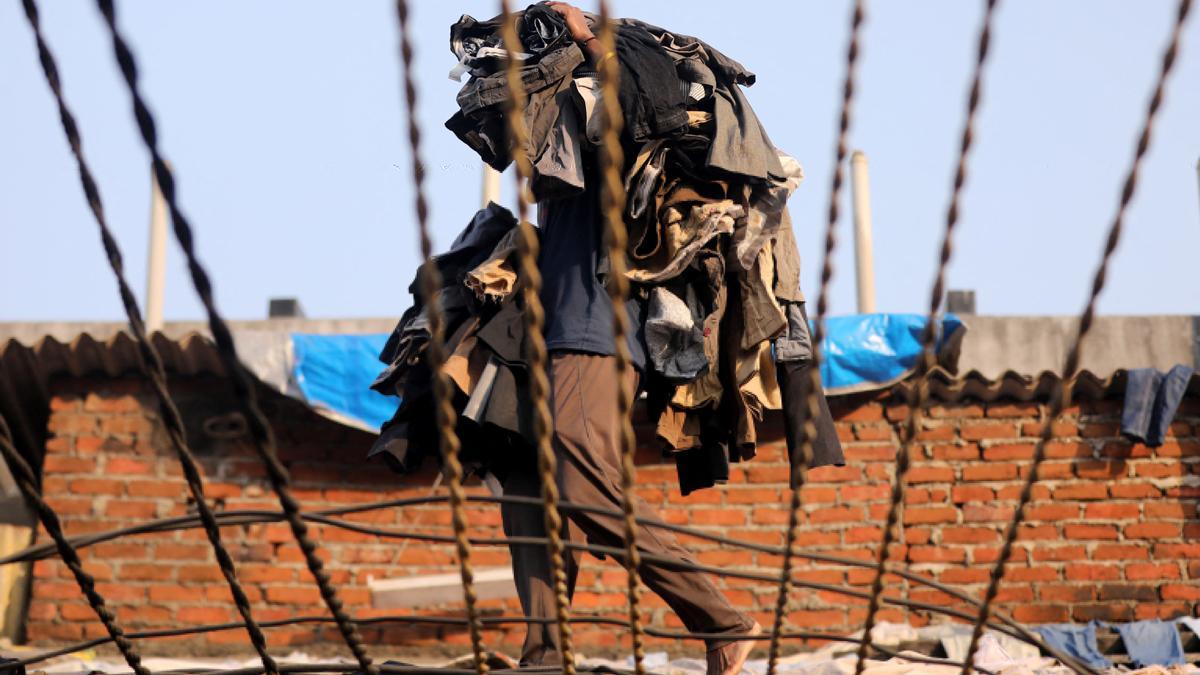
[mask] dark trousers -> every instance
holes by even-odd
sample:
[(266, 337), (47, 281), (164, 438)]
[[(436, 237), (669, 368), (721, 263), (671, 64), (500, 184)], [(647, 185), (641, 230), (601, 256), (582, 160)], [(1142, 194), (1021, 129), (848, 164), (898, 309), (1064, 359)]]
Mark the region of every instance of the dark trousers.
[[(612, 357), (573, 353), (551, 354), (550, 378), (553, 425), (552, 446), (558, 459), (557, 482), (562, 500), (620, 511), (622, 490), (615, 361)], [(672, 569), (644, 561), (638, 571), (642, 581), (668, 604), (691, 632), (741, 634), (749, 629), (753, 621), (732, 607), (705, 573)], [(544, 546), (510, 545), (515, 579), (524, 614), (532, 618), (554, 618), (556, 614), (548, 551)], [(587, 541), (604, 546), (624, 548), (623, 518), (564, 510), (564, 539), (575, 542)], [(551, 665), (560, 662), (557, 627), (554, 623), (530, 624), (521, 655), (521, 666)], [(543, 510), (538, 506), (503, 504), (502, 523), (507, 536), (545, 536)], [(656, 528), (639, 527), (636, 541), (641, 552), (688, 562), (695, 562), (669, 532)], [(536, 471), (512, 471), (503, 484), (505, 495), (539, 496), (541, 487)], [(565, 558), (569, 593), (573, 593), (581, 553), (571, 550)], [(640, 517), (658, 517), (645, 503), (638, 499), (635, 507)], [(709, 650), (730, 642), (725, 641), (708, 641)], [(636, 379), (625, 383), (632, 393)]]

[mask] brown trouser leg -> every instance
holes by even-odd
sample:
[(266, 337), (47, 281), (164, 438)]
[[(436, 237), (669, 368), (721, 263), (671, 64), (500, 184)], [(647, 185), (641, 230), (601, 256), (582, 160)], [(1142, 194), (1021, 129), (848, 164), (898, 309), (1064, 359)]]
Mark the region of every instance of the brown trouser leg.
[[(576, 353), (556, 353), (552, 354), (550, 371), (553, 423), (553, 447), (559, 462), (557, 480), (562, 500), (621, 511), (619, 423), (616, 404), (617, 384), (614, 358)], [(690, 632), (737, 634), (747, 632), (753, 621), (732, 607), (706, 574), (644, 562), (638, 569), (642, 581), (674, 610)], [(512, 546), (513, 565), (523, 608), (531, 618), (554, 617), (554, 601), (546, 550), (528, 546)], [(624, 547), (624, 530), (622, 518), (575, 511), (562, 512), (594, 544), (613, 547)], [(638, 548), (642, 553), (671, 558), (687, 563), (695, 562), (668, 531), (640, 526), (637, 533)], [(531, 624), (522, 656), (522, 665), (544, 665), (540, 659), (557, 659), (557, 629), (552, 625), (542, 630)], [(504, 531), (509, 535), (545, 536), (540, 508), (503, 506)], [(538, 479), (512, 475), (505, 484), (506, 494), (535, 487)], [(642, 517), (658, 517), (646, 504), (637, 499), (636, 509)], [(728, 644), (728, 640), (708, 640), (709, 650)], [(567, 569), (573, 591), (575, 560)]]

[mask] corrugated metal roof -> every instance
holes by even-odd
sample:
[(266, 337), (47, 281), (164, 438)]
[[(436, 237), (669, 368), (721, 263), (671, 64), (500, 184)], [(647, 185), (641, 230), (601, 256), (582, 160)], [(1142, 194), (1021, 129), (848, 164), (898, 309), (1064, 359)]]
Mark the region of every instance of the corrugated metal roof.
[[(43, 337), (30, 347), (11, 339), (0, 346), (0, 363), (21, 358), (33, 358), (44, 376), (69, 375), (78, 377), (101, 374), (113, 377), (141, 371), (141, 362), (136, 343), (127, 332), (119, 332), (104, 340), (98, 340), (86, 332), (65, 343), (49, 336)], [(155, 333), (150, 339), (168, 372), (184, 375), (210, 374), (223, 375), (224, 371), (214, 346), (208, 338), (198, 333), (191, 333), (179, 339), (171, 339), (160, 333)]]
[[(20, 361), (22, 370), (28, 371), (32, 365), (45, 377), (68, 375), (77, 377), (101, 375), (116, 377), (140, 372), (140, 360), (134, 340), (123, 331), (101, 341), (85, 333), (66, 343), (46, 336), (30, 347), (11, 339), (0, 346), (0, 367)], [(931, 396), (939, 401), (953, 402), (965, 399), (988, 401), (1007, 399), (1022, 401), (1045, 400), (1058, 380), (1057, 374), (1047, 370), (1032, 376), (1009, 370), (992, 379), (976, 369), (957, 375), (940, 366), (931, 372), (929, 378)], [(169, 373), (187, 376), (209, 374), (221, 376), (225, 373), (214, 345), (206, 336), (194, 332), (175, 340), (157, 332), (151, 339)], [(1105, 377), (1085, 370), (1075, 378), (1075, 397), (1095, 399), (1124, 392), (1125, 370), (1119, 370)], [(1200, 373), (1192, 378), (1188, 394), (1200, 396)], [(901, 382), (895, 388), (902, 389), (909, 385)]]

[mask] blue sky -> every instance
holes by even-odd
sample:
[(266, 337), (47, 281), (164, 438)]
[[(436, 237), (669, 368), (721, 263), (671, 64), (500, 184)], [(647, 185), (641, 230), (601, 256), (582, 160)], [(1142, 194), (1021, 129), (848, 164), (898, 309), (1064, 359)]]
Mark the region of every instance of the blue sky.
[[(178, 172), (181, 201), (197, 230), (199, 252), (216, 279), (217, 301), (231, 318), (265, 317), (268, 297), (298, 296), (310, 317), (396, 316), (410, 303), (404, 292), (417, 260), (407, 148), (402, 132), (393, 4), (385, 0), (346, 2), (120, 1), (120, 20), (140, 60), (145, 92), (159, 120), (162, 146)], [(1174, 11), (1174, 1), (1006, 0), (1000, 7), (949, 287), (976, 289), (981, 314), (1068, 314), (1080, 309), (1133, 147)], [(923, 311), (944, 216), (982, 3), (965, 0), (879, 1), (870, 3), (851, 140), (871, 158), (878, 306), (881, 311)], [(18, 2), (3, 2), (0, 13), (0, 321), (117, 319), (123, 316)], [(614, 11), (705, 39), (759, 74), (748, 95), (776, 144), (802, 161), (808, 178), (790, 202), (804, 264), (804, 290), (815, 297), (849, 2), (649, 1), (615, 3)], [(1200, 314), (1200, 204), (1196, 168), (1200, 150), (1200, 20), (1192, 18), (1101, 309), (1110, 314)], [(91, 2), (43, 2), (43, 21), (116, 232), (124, 249), (135, 288), (143, 288), (149, 199), (148, 165), (99, 15)], [(479, 160), (440, 125), (455, 110), (447, 27), (463, 12), (485, 18), (497, 12), (495, 2), (414, 2), (423, 128), (435, 235), (444, 245), (479, 206)], [(848, 192), (831, 306), (837, 315), (855, 311)], [(202, 315), (172, 244), (165, 301), (168, 320)], [(511, 178), (505, 177), (505, 199), (511, 204)]]

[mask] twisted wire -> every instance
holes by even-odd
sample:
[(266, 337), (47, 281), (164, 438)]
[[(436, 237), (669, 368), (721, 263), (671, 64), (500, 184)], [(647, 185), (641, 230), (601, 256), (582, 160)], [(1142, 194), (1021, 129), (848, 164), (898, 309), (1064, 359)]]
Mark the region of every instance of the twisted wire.
[(525, 95), (517, 55), (520, 46), (516, 25), (517, 18), (511, 12), (508, 0), (501, 0), (501, 36), (507, 55), (505, 66), (508, 93), (505, 112), (516, 182), (518, 229), (518, 271), (522, 289), (525, 357), (528, 366), (531, 402), (533, 410), (532, 431), (536, 448), (545, 526), (547, 536), (563, 675), (575, 675), (574, 653), (569, 622), (569, 598), (562, 537), (563, 521), (558, 509), (557, 462), (551, 443), (551, 418), (548, 403), (549, 390), (547, 350), (543, 333), (545, 314), (540, 298), (542, 282), (538, 267), (539, 241), (533, 225), (527, 221), (528, 203), (526, 181), (533, 173), (527, 152), (528, 134), (524, 119)]
[(833, 253), (836, 246), (836, 228), (839, 217), (839, 206), (854, 98), (856, 65), (858, 60), (860, 31), (865, 17), (865, 0), (855, 0), (852, 12), (837, 136), (819, 291), (812, 341), (812, 363), (810, 367), (810, 382), (806, 392), (805, 413), (800, 442), (800, 460), (793, 470), (788, 522), (772, 634), (768, 649), (767, 675), (775, 675), (780, 654), (780, 641), (778, 636), (782, 631), (788, 610), (793, 582), (791, 572), (794, 559), (794, 547), (800, 525), (800, 517), (803, 506), (801, 493), (813, 455), (813, 444), (817, 433), (815, 421), (820, 415), (819, 397), (822, 386), (820, 372), (824, 323), (828, 302), (828, 291), (833, 272)]
[[(415, 615), (385, 615), (354, 619), (361, 626), (400, 622), (416, 624), (448, 626), (464, 626), (467, 620), (462, 617)], [(154, 629), (128, 633), (131, 638), (148, 639), (189, 636), (239, 628), (241, 624), (233, 622), (214, 624), (204, 624), (186, 628)], [(102, 637), (62, 647), (5, 663), (9, 667), (27, 666), (57, 657), (110, 643), (112, 638)], [(718, 639), (728, 635), (722, 634), (669, 630), (647, 625), (646, 633), (654, 637), (670, 639)], [(813, 640), (827, 640), (832, 642), (859, 643), (860, 638), (813, 631), (791, 631), (782, 636), (788, 639)], [(484, 617), (483, 624), (496, 627), (513, 624), (546, 624), (556, 620), (552, 618), (534, 618), (522, 616)], [(261, 622), (263, 628), (287, 627), (296, 625), (330, 623), (330, 617), (298, 616), (278, 620)], [(914, 654), (910, 651), (904, 654), (879, 646), (880, 651), (891, 657), (910, 658), (915, 662), (939, 665), (961, 665), (961, 662)], [(574, 624), (624, 626), (626, 622), (618, 618), (599, 616), (574, 616), (571, 620)], [(332, 664), (331, 672), (347, 668), (346, 664)], [(521, 673), (539, 672), (538, 668), (521, 668)], [(744, 639), (764, 640), (768, 637), (764, 634)], [(509, 669), (496, 669), (493, 674), (509, 672)], [(991, 670), (976, 669), (980, 672), (991, 675)], [(229, 671), (216, 671), (228, 675)], [(438, 670), (444, 674), (448, 670)]]
[(1163, 99), (1166, 85), (1174, 65), (1184, 25), (1191, 7), (1191, 0), (1180, 0), (1168, 44), (1164, 54), (1152, 96), (1147, 108), (1134, 155), (1125, 178), (1114, 217), (1110, 226), (1100, 262), (1094, 276), (1087, 302), (1065, 360), (1061, 379), (1054, 388), (1025, 482), (1022, 487), (1012, 519), (1009, 523), (999, 555), (992, 568), (983, 603), (973, 629), (962, 673), (969, 675), (975, 659), (975, 652), (983, 631), (1018, 536), (1025, 510), (1032, 496), (1032, 490), (1038, 479), (1039, 468), (1045, 456), (1045, 447), (1053, 435), (1053, 423), (1070, 403), (1074, 379), (1081, 360), (1083, 343), (1093, 324), (1098, 299), (1104, 288), (1109, 264), (1120, 241), (1127, 209), (1135, 193), (1141, 164), (1150, 144), (1154, 122)]
[[(441, 495), (436, 497), (419, 497), (368, 504), (358, 504), (302, 514), (308, 521), (353, 532), (388, 538), (454, 544), (453, 536), (375, 527), (338, 519), (330, 516), (353, 514), (383, 508), (447, 502), (449, 497)], [(161, 519), (111, 531), (76, 536), (68, 539), (68, 543), (78, 549), (113, 540), (120, 536), (177, 531), (197, 527), (197, 518), (193, 515)], [(782, 554), (782, 547), (734, 539), (689, 527), (639, 517), (638, 524), (662, 529), (719, 543), (775, 555)], [(644, 560), (672, 569), (696, 571), (743, 580), (778, 583), (779, 575), (738, 571), (720, 567), (700, 565), (645, 553)], [(285, 515), (278, 511), (238, 510), (218, 512), (217, 517), (223, 527), (282, 521)], [(883, 601), (888, 604), (969, 620), (977, 615), (963, 611), (897, 597), (884, 596)], [(901, 568), (893, 573), (908, 577), (914, 582), (942, 592), (969, 605), (980, 606), (980, 602), (962, 591)], [(1000, 611), (992, 615), (1006, 625), (988, 624), (993, 628), (1030, 644), (1041, 645), (1038, 637)], [(876, 568), (875, 562), (826, 554), (798, 551), (794, 555), (817, 562), (872, 569)], [(547, 539), (539, 537), (472, 538), (472, 544), (478, 546), (547, 546)], [(33, 545), (19, 552), (0, 558), (0, 564), (35, 561), (52, 557), (53, 545)], [(866, 600), (869, 593), (801, 579), (794, 582), (799, 587)], [(483, 503), (516, 504), (534, 506), (542, 504), (539, 497), (472, 495), (467, 500)], [(570, 549), (622, 559), (626, 552), (620, 548), (568, 543)], [(560, 502), (560, 508), (619, 518), (623, 513), (606, 507)], [(1067, 663), (1054, 649), (1048, 649), (1050, 653)], [(710, 638), (703, 634), (689, 634), (690, 637)]]
[(632, 369), (631, 358), (627, 340), (629, 329), (626, 302), (629, 296), (629, 282), (626, 276), (627, 234), (623, 216), (626, 194), (620, 173), (624, 159), (619, 137), (624, 121), (618, 93), (619, 64), (615, 54), (615, 28), (610, 21), (608, 2), (601, 0), (599, 4), (599, 28), (598, 39), (604, 54), (596, 64), (601, 84), (602, 135), (600, 149), (601, 200), (610, 270), (606, 283), (612, 306), (614, 347), (618, 386), (617, 405), (620, 428), (622, 493), (621, 506), (624, 513), (624, 528), (626, 555), (624, 560), (627, 574), (626, 594), (629, 605), (629, 621), (635, 675), (645, 675), (645, 656), (637, 570), (641, 563), (636, 541), (637, 529), (635, 507), (636, 474), (635, 459), (636, 443), (631, 417), (634, 393), (625, 384)]
[(939, 253), (938, 265), (930, 295), (928, 316), (921, 340), (922, 349), (918, 360), (909, 402), (905, 431), (895, 457), (896, 464), (891, 489), (891, 498), (878, 552), (878, 568), (873, 577), (864, 628), (864, 640), (859, 646), (854, 675), (860, 675), (864, 671), (871, 646), (871, 636), (880, 604), (878, 598), (882, 594), (891, 545), (896, 541), (907, 476), (911, 463), (911, 448), (917, 437), (928, 392), (927, 375), (934, 363), (938, 332), (936, 325), (943, 297), (946, 273), (953, 251), (953, 234), (959, 219), (959, 204), (967, 173), (967, 165), (974, 138), (974, 127), (982, 89), (982, 78), (988, 54), (996, 0), (985, 0), (985, 10), (977, 45), (976, 56), (950, 199), (945, 218), (945, 227)]
[(197, 508), (203, 528), (215, 555), (217, 564), (230, 589), (235, 606), (242, 617), (252, 645), (259, 656), (268, 675), (277, 675), (277, 665), (267, 651), (265, 637), (252, 616), (249, 599), (237, 577), (233, 560), (222, 542), (218, 525), (206, 498), (201, 474), (186, 440), (182, 418), (167, 389), (165, 371), (159, 354), (149, 341), (136, 299), (125, 278), (122, 253), (108, 225), (99, 190), (83, 152), (81, 135), (77, 123), (64, 98), (55, 60), (42, 34), (37, 7), (34, 0), (22, 0), (26, 17), (34, 33), (43, 73), (56, 101), (64, 132), (78, 168), (81, 183), (90, 209), (99, 227), (103, 247), (111, 269), (116, 279), (119, 293), (140, 358), (139, 365), (148, 379), (157, 401), (165, 430), (182, 468), (183, 474)]
[(77, 584), (88, 603), (99, 619), (110, 637), (135, 675), (150, 675), (149, 670), (143, 665), (140, 653), (119, 624), (115, 616), (97, 590), (95, 578), (86, 571), (76, 549), (68, 540), (57, 515), (41, 495), (36, 473), (13, 444), (11, 433), (6, 420), (0, 414), (0, 451), (11, 470), (12, 478), (36, 513), (47, 533), (52, 539), (61, 558), (73, 575)]
[(428, 226), (428, 207), (425, 192), (425, 172), (421, 154), (421, 133), (417, 116), (417, 95), (409, 21), (409, 8), (406, 0), (396, 0), (408, 136), (412, 165), (413, 184), (420, 250), (423, 260), (420, 277), (420, 290), (428, 321), (429, 338), (426, 354), (433, 381), (434, 405), (439, 432), (439, 441), (451, 508), (451, 518), (460, 570), (469, 635), (477, 675), (487, 675), (489, 668), (483, 640), (471, 559), (471, 545), (468, 539), (463, 482), (464, 469), (459, 458), (461, 446), (456, 431), (456, 412), (452, 402), (453, 386), (446, 370), (445, 320), (439, 297), (443, 281), (433, 257), (433, 245)]
[(211, 279), (196, 256), (193, 230), (179, 207), (174, 176), (159, 150), (155, 121), (142, 96), (138, 83), (138, 72), (134, 55), (116, 24), (116, 12), (113, 0), (96, 0), (110, 35), (119, 67), (130, 93), (139, 132), (152, 159), (154, 172), (169, 210), (176, 238), (185, 255), (193, 285), (206, 311), (209, 326), (221, 361), (231, 381), (234, 393), (251, 435), (255, 449), (266, 468), (267, 474), (294, 536), (323, 599), (336, 621), (340, 633), (362, 670), (369, 675), (377, 675), (378, 671), (363, 646), (361, 637), (346, 611), (317, 552), (317, 547), (308, 534), (308, 526), (300, 514), (301, 507), (290, 489), (290, 475), (276, 453), (273, 433), (258, 403), (254, 380), (239, 359), (230, 329), (216, 307)]

